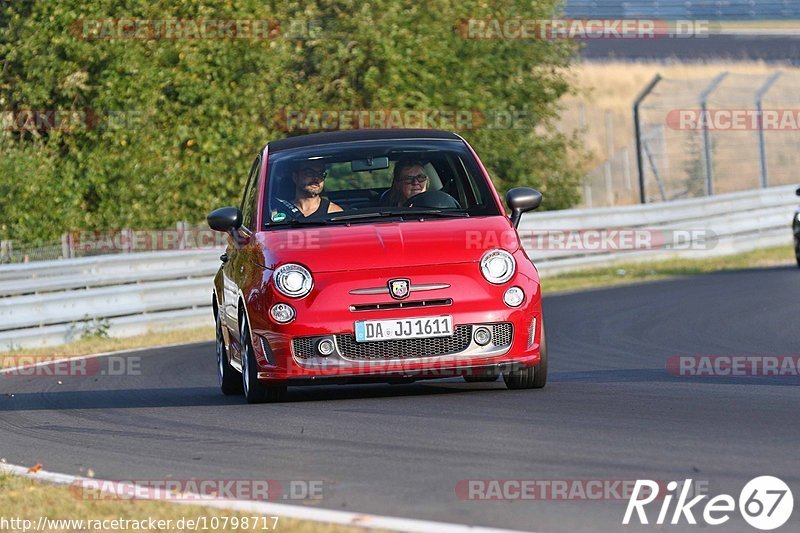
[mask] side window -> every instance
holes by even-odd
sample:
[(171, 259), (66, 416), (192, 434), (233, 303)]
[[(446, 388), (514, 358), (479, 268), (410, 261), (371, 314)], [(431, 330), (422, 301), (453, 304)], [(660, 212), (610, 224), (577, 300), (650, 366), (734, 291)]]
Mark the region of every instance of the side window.
[(258, 180), (261, 160), (259, 155), (254, 162), (249, 175), (242, 202), (241, 208), (243, 220), (243, 226), (251, 230), (255, 231), (254, 225), (255, 221), (257, 196), (258, 196)]

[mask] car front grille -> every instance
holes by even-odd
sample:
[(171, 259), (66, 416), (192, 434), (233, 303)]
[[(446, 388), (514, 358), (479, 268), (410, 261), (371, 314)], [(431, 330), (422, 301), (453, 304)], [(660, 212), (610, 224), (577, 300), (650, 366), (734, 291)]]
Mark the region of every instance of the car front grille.
[(510, 345), (513, 339), (513, 328), (511, 323), (501, 323), (492, 325), (493, 332), (492, 343), (497, 347)]
[[(362, 342), (357, 342), (353, 334), (347, 333), (334, 335), (340, 355), (346, 359), (357, 360), (387, 360), (396, 359), (419, 358), (456, 354), (465, 350), (469, 347), (472, 339), (472, 325), (457, 325), (453, 335), (449, 337), (443, 337)], [(293, 339), (292, 343), (295, 356), (301, 359), (309, 359), (316, 356), (316, 344), (321, 337), (299, 337)], [(511, 323), (492, 324), (492, 343), (498, 347), (510, 346), (513, 338), (513, 327)]]
[(292, 343), (294, 352), (296, 356), (303, 359), (307, 359), (312, 357), (316, 354), (315, 345), (318, 338), (316, 337), (298, 337), (293, 339)]

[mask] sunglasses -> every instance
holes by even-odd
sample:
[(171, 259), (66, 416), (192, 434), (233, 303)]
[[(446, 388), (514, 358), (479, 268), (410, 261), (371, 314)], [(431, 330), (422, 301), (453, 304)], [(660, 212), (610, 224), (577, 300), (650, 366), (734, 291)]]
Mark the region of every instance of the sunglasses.
[(426, 182), (429, 178), (424, 174), (421, 174), (413, 176), (407, 176), (403, 177), (397, 180), (407, 185), (414, 183), (421, 184)]
[(327, 176), (327, 170), (324, 169), (320, 170), (315, 169), (306, 167), (298, 170), (298, 175), (307, 178), (319, 178), (325, 180)]

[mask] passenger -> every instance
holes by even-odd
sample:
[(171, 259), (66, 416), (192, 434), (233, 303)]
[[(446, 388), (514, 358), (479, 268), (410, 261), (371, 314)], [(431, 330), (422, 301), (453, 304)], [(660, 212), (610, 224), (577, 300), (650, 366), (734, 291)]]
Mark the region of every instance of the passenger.
[(427, 191), (429, 183), (429, 178), (425, 172), (424, 165), (421, 161), (408, 159), (401, 159), (396, 162), (393, 173), (393, 181), (389, 196), (389, 205), (404, 206), (407, 200), (416, 195)]

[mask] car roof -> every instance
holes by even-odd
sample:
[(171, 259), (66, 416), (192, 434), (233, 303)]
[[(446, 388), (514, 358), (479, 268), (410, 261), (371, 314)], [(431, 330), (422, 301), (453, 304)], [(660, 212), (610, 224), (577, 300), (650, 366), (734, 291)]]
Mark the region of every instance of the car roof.
[(296, 136), (270, 142), (268, 146), (270, 153), (299, 148), (337, 143), (374, 140), (411, 139), (430, 139), (463, 140), (458, 135), (444, 130), (424, 129), (355, 129), (311, 134)]

